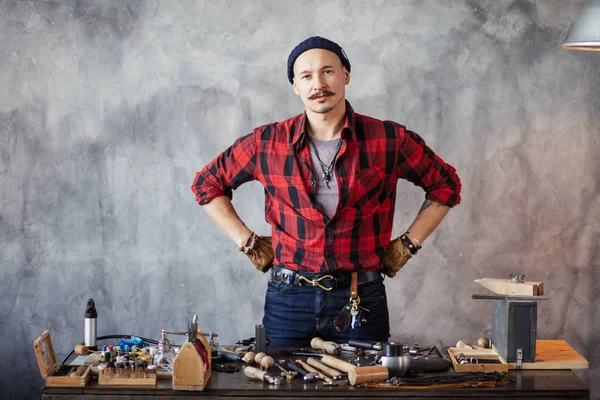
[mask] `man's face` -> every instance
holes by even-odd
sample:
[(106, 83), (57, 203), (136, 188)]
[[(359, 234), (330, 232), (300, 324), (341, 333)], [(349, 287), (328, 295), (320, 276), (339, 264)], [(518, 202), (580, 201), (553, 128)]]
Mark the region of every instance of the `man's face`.
[(294, 91), (301, 99), (306, 108), (316, 113), (323, 114), (332, 110), (345, 100), (345, 87), (350, 81), (350, 74), (342, 64), (340, 58), (333, 52), (323, 49), (311, 49), (301, 54), (296, 60), (294, 64), (294, 81), (293, 85)]

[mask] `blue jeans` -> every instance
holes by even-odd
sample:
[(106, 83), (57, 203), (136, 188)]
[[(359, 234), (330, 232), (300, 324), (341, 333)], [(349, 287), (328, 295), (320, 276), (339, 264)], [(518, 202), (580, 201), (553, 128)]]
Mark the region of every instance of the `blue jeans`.
[(271, 342), (270, 346), (307, 346), (314, 336), (344, 344), (348, 339), (369, 340), (383, 342), (387, 342), (389, 337), (389, 319), (385, 287), (382, 280), (378, 280), (358, 285), (358, 294), (361, 300), (360, 306), (370, 311), (364, 310), (362, 315), (367, 319), (366, 323), (353, 329), (351, 327), (345, 332), (338, 332), (334, 326), (334, 319), (349, 302), (350, 298), (350, 288), (344, 288), (327, 291), (311, 286), (295, 286), (270, 280), (268, 284), (265, 302), (263, 323), (266, 328), (266, 336)]

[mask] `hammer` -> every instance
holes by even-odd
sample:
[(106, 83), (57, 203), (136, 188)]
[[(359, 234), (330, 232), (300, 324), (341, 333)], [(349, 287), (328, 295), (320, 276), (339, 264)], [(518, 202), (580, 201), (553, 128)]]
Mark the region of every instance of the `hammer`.
[(249, 377), (254, 379), (258, 379), (265, 382), (276, 385), (281, 385), (282, 381), (281, 377), (275, 377), (268, 374), (267, 371), (263, 371), (257, 368), (249, 366), (244, 367), (244, 374)]

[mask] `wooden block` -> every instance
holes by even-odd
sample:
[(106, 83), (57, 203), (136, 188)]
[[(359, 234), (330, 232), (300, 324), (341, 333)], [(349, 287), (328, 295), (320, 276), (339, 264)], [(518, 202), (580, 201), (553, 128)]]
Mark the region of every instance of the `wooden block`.
[(156, 373), (149, 377), (143, 378), (129, 378), (125, 379), (119, 378), (105, 378), (101, 373), (98, 377), (98, 385), (119, 386), (127, 387), (136, 386), (156, 386), (157, 378)]
[(475, 282), (498, 294), (505, 295), (516, 295), (539, 296), (543, 295), (543, 282), (534, 282), (526, 281), (518, 283), (510, 282), (512, 281), (505, 279), (483, 278), (481, 279), (476, 279)]
[[(453, 365), (456, 372), (505, 372), (509, 370), (508, 365), (501, 355), (492, 349), (469, 349), (463, 348), (451, 347), (447, 349)], [(463, 353), (467, 359), (474, 358), (478, 360), (478, 364), (460, 364), (457, 359), (458, 353)], [(496, 362), (493, 363), (486, 363), (487, 360)]]
[[(574, 349), (564, 340), (536, 340), (536, 351), (535, 362), (531, 363), (523, 363), (522, 369), (585, 369), (589, 368), (589, 364), (587, 360)], [(509, 369), (516, 369), (516, 363), (508, 363)]]

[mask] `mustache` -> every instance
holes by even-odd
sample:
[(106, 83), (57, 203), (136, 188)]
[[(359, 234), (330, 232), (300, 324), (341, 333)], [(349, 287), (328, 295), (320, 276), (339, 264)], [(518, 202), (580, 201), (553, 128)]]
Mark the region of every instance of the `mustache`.
[(309, 99), (314, 99), (318, 97), (325, 96), (331, 96), (336, 94), (334, 92), (326, 91), (322, 91), (317, 93), (316, 93), (310, 96)]

